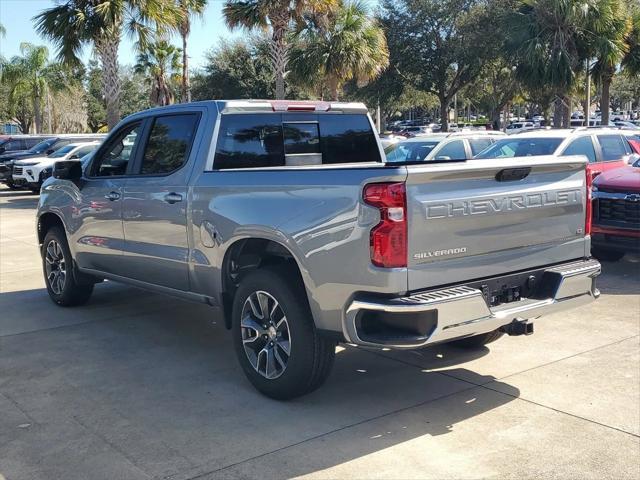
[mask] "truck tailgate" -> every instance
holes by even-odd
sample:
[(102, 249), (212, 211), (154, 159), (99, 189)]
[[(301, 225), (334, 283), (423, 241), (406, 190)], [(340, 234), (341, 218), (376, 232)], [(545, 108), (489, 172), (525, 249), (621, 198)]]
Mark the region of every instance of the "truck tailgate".
[(588, 254), (589, 242), (584, 233), (586, 197), (585, 175), (586, 159), (582, 157), (560, 157), (545, 156), (502, 159), (488, 159), (408, 166), (407, 189), (408, 226), (408, 289), (412, 291), (509, 273), (584, 257)]

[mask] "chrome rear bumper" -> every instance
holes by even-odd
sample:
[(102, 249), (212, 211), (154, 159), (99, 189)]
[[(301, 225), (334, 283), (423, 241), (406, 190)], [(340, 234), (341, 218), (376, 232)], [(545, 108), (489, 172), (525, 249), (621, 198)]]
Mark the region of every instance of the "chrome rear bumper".
[[(463, 286), (455, 286), (399, 298), (382, 299), (363, 296), (355, 299), (348, 307), (343, 318), (343, 333), (347, 341), (358, 345), (410, 349), (492, 331), (510, 323), (514, 320), (530, 319), (587, 304), (596, 299), (600, 294), (595, 285), (595, 279), (601, 272), (600, 262), (590, 259), (547, 268), (544, 273), (544, 289), (549, 295), (544, 298), (524, 298), (518, 301), (490, 307), (479, 289)], [(402, 320), (403, 316), (422, 316), (429, 330), (417, 335), (367, 337), (358, 327), (360, 316), (368, 314), (392, 317), (387, 323)]]

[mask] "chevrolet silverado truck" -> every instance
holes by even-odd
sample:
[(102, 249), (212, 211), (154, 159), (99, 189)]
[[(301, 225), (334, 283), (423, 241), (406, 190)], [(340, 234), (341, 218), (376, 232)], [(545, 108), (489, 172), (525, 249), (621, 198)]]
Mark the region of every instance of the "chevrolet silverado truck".
[(604, 172), (595, 179), (593, 189), (594, 206), (593, 211), (592, 253), (601, 260), (608, 261), (618, 261), (627, 253), (640, 253), (640, 159), (632, 165)]
[(285, 400), (310, 392), (322, 384), (331, 371), (337, 342), (377, 348), (414, 349), (450, 341), (463, 348), (478, 348), (503, 336), (533, 333), (532, 319), (585, 304), (600, 296), (594, 282), (601, 265), (590, 256), (590, 195), (583, 156), (554, 156), (388, 164), (365, 105), (352, 103), (238, 100), (200, 102), (148, 110), (123, 119), (85, 165), (76, 160), (55, 162), (53, 177), (44, 182), (37, 212), (37, 229), (47, 290), (52, 301), (61, 306), (81, 305), (89, 299), (95, 284), (106, 279), (220, 307), (240, 364), (251, 383), (266, 396)]

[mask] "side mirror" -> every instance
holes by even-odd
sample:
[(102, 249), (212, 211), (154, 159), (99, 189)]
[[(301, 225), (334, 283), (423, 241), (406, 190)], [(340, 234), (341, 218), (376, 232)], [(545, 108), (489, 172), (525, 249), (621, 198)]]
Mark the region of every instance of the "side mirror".
[(79, 159), (80, 157), (76, 154), (75, 154), (71, 156), (70, 155), (69, 160), (74, 159)]
[(76, 181), (82, 178), (82, 165), (80, 161), (76, 160), (66, 160), (64, 161), (58, 161), (54, 164), (53, 173), (53, 177), (59, 179), (63, 179), (72, 181)]
[(45, 153), (48, 155), (49, 155), (55, 151), (54, 149), (47, 149)]
[(0, 148), (0, 154), (6, 153), (5, 152), (6, 150), (4, 146), (3, 146), (1, 147)]
[(449, 161), (451, 160), (451, 157), (447, 156), (436, 156), (434, 159), (434, 160)]

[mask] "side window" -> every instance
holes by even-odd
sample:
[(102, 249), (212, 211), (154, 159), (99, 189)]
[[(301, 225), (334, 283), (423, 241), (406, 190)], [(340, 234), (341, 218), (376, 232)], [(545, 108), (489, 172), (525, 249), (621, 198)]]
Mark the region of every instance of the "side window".
[(217, 143), (214, 161), (214, 168), (219, 169), (272, 167), (284, 165), (283, 137), (282, 132), (282, 114), (261, 114), (257, 115), (245, 114), (230, 114), (222, 116)]
[(470, 138), (469, 142), (471, 149), (472, 155), (474, 156), (487, 148), (494, 143), (491, 138)]
[(598, 135), (597, 137), (601, 147), (602, 153), (602, 160), (605, 161), (621, 160), (626, 154), (626, 150), (623, 142), (626, 141), (619, 135)]
[(322, 164), (348, 163), (371, 162), (380, 162), (381, 160), (377, 142), (372, 128), (367, 116), (363, 114), (318, 114), (322, 156)]
[(141, 129), (141, 124), (137, 123), (123, 128), (109, 143), (92, 164), (91, 171), (93, 176), (110, 176), (125, 175), (128, 164), (132, 157)]
[(590, 163), (596, 162), (596, 156), (592, 140), (590, 136), (586, 136), (575, 139), (571, 142), (562, 154), (562, 156), (579, 155), (583, 155), (587, 157)]
[(445, 145), (437, 152), (433, 158), (433, 160), (466, 160), (466, 154), (463, 141), (461, 140), (455, 140)]
[(26, 139), (26, 148), (30, 148), (34, 146), (39, 143), (41, 139), (37, 137), (33, 137), (35, 138), (30, 138)]
[(89, 153), (98, 147), (95, 145), (91, 145), (93, 146), (86, 146), (81, 148), (76, 151), (73, 155), (74, 158), (81, 158), (88, 153)]
[(144, 153), (140, 174), (166, 174), (178, 169), (186, 162), (196, 131), (198, 120), (198, 114), (183, 114), (179, 115), (162, 116), (155, 118)]
[(23, 141), (19, 139), (15, 139), (9, 141), (4, 144), (5, 150), (6, 151), (12, 151), (21, 150), (23, 147)]

